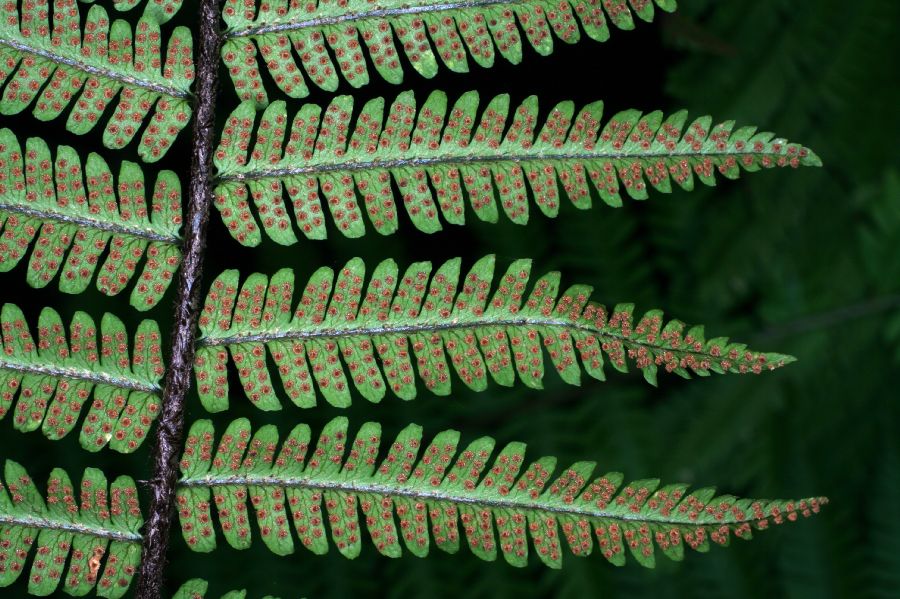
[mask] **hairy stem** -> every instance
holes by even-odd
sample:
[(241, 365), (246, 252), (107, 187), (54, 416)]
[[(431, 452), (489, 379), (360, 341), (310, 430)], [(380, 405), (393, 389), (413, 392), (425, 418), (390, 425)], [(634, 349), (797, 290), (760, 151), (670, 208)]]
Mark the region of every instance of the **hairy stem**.
[(213, 150), (214, 144), (215, 102), (218, 83), (217, 71), (222, 39), (219, 23), (220, 0), (201, 0), (199, 12), (199, 43), (189, 203), (185, 220), (183, 262), (179, 275), (173, 324), (174, 330), (162, 401), (162, 411), (156, 430), (156, 442), (153, 452), (154, 475), (150, 483), (151, 496), (149, 517), (146, 522), (136, 596), (140, 599), (160, 599), (162, 591), (162, 583), (175, 497), (179, 455), (181, 450), (184, 425), (184, 405), (191, 383), (200, 300), (200, 288), (209, 210), (212, 200)]

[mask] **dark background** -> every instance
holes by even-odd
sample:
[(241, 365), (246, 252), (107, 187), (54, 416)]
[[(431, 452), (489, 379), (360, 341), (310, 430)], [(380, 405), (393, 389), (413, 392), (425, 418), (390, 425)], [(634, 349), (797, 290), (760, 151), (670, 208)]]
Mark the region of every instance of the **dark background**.
[[(503, 264), (520, 257), (533, 258), (536, 274), (559, 268), (567, 281), (594, 285), (596, 299), (610, 304), (632, 300), (640, 310), (657, 307), (690, 323), (705, 323), (710, 336), (728, 335), (764, 349), (797, 355), (799, 363), (764, 376), (733, 376), (687, 381), (661, 375), (659, 388), (648, 387), (637, 374), (570, 388), (549, 372), (544, 394), (492, 386), (483, 394), (467, 393), (457, 379), (452, 399), (421, 395), (409, 404), (392, 397), (374, 406), (357, 396), (353, 408), (342, 412), (322, 403), (316, 410), (262, 414), (234, 398), (231, 412), (213, 417), (219, 427), (240, 413), (260, 422), (281, 422), (285, 431), (301, 419), (317, 427), (338, 414), (348, 414), (354, 427), (369, 419), (383, 422), (387, 438), (411, 421), (424, 425), (428, 435), (452, 426), (470, 440), (482, 435), (529, 442), (529, 455), (556, 454), (562, 463), (596, 458), (600, 469), (624, 471), (630, 479), (653, 477), (719, 487), (723, 492), (758, 497), (830, 496), (832, 503), (819, 517), (757, 535), (755, 541), (688, 555), (680, 565), (661, 558), (654, 572), (631, 563), (617, 569), (597, 555), (582, 559), (566, 556), (563, 571), (550, 571), (533, 559), (526, 569), (481, 562), (464, 549), (454, 557), (433, 549), (429, 558), (386, 559), (364, 543), (362, 557), (348, 562), (335, 551), (322, 558), (301, 550), (285, 559), (270, 554), (258, 540), (249, 552), (230, 550), (220, 536), (220, 550), (210, 555), (191, 554), (175, 528), (171, 546), (170, 588), (195, 575), (213, 580), (211, 596), (245, 586), (252, 596), (529, 597), (876, 597), (900, 597), (900, 452), (897, 380), (900, 351), (900, 164), (896, 147), (900, 131), (898, 72), (900, 4), (893, 0), (754, 0), (682, 0), (679, 12), (631, 32), (614, 31), (610, 43), (560, 44), (550, 58), (527, 51), (523, 62), (455, 76), (445, 70), (428, 82), (409, 71), (403, 87), (390, 87), (379, 80), (355, 94), (362, 100), (414, 88), (420, 98), (437, 87), (455, 95), (478, 88), (484, 98), (508, 91), (516, 102), (537, 93), (544, 111), (560, 100), (606, 101), (608, 116), (621, 109), (678, 109), (756, 125), (815, 149), (825, 168), (769, 171), (691, 193), (655, 194), (614, 211), (595, 199), (594, 210), (581, 213), (565, 203), (556, 221), (534, 214), (528, 226), (482, 224), (469, 212), (469, 223), (428, 237), (402, 222), (400, 235), (346, 241), (332, 229), (329, 241), (282, 248), (267, 241), (256, 252), (240, 247), (224, 231), (216, 214), (211, 220), (206, 282), (224, 268), (268, 272), (292, 265), (301, 280), (322, 264), (337, 266), (357, 255), (371, 264), (391, 256), (401, 263), (464, 256), (467, 264), (489, 252)], [(53, 466), (64, 466), (76, 479), (84, 466), (102, 466), (108, 474), (149, 478), (148, 445), (133, 455), (83, 453), (74, 434), (55, 444), (38, 434), (21, 435), (5, 422), (0, 423), (0, 455), (25, 463), (41, 485)], [(24, 262), (0, 279), (5, 299), (17, 301), (35, 323), (41, 306), (54, 305), (67, 318), (79, 308), (98, 318), (109, 309), (134, 326), (143, 317), (127, 306), (127, 296), (108, 299), (93, 288), (78, 297), (63, 296), (54, 288), (24, 289)], [(78, 139), (62, 131), (62, 119), (44, 126), (28, 115), (0, 120), (21, 136), (40, 135), (52, 143), (100, 149), (99, 133)], [(189, 136), (185, 134), (160, 165), (183, 173), (189, 157)], [(173, 292), (149, 315), (167, 329)], [(219, 114), (222, 119), (237, 103), (224, 78)], [(176, 21), (190, 25), (195, 6), (188, 1)], [(187, 420), (207, 416), (192, 395)], [(2, 593), (14, 597), (25, 592), (25, 577)], [(316, 91), (310, 101), (327, 102), (328, 95)], [(113, 161), (130, 154), (105, 152)]]

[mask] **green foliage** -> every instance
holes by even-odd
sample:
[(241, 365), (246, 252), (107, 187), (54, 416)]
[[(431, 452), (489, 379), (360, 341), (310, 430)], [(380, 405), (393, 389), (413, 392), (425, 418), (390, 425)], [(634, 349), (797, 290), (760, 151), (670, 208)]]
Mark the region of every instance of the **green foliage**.
[[(521, 28), (530, 46), (543, 56), (553, 52), (553, 34), (566, 43), (576, 43), (583, 32), (597, 42), (609, 39), (608, 19), (618, 29), (634, 29), (633, 13), (646, 22), (654, 19), (654, 4), (667, 12), (676, 9), (676, 0), (561, 0), (522, 0), (477, 0), (473, 2), (443, 2), (428, 0), (412, 5), (399, 0), (390, 0), (374, 5), (366, 0), (289, 2), (278, 0), (255, 3), (243, 0), (226, 0), (222, 15), (228, 27), (222, 57), (239, 97), (264, 106), (268, 101), (257, 57), (257, 46), (267, 70), (281, 91), (294, 99), (309, 95), (308, 79), (324, 90), (334, 92), (339, 84), (338, 68), (347, 82), (355, 88), (369, 83), (367, 57), (384, 80), (398, 84), (404, 79), (400, 53), (394, 39), (399, 40), (405, 58), (418, 73), (428, 78), (435, 77), (440, 62), (453, 72), (468, 72), (468, 56), (483, 68), (493, 66), (496, 49), (504, 59), (516, 64), (522, 60)], [(300, 58), (299, 63), (291, 51), (292, 46)], [(337, 58), (337, 66), (329, 51)]]
[(356, 389), (369, 401), (380, 402), (388, 389), (405, 400), (416, 397), (413, 356), (425, 388), (438, 395), (451, 394), (451, 366), (469, 389), (486, 390), (489, 376), (498, 384), (511, 387), (517, 378), (530, 388), (542, 389), (545, 350), (559, 376), (568, 384), (580, 385), (582, 368), (591, 377), (604, 381), (604, 354), (614, 369), (627, 373), (629, 361), (639, 368), (650, 383), (655, 384), (658, 366), (687, 378), (691, 372), (705, 377), (712, 373), (760, 373), (794, 361), (789, 355), (756, 352), (725, 338), (706, 339), (703, 327), (688, 327), (677, 319), (666, 323), (660, 310), (649, 311), (635, 323), (633, 304), (619, 304), (610, 312), (603, 306), (590, 301), (591, 287), (577, 284), (561, 292), (559, 272), (540, 277), (526, 294), (532, 263), (527, 260), (514, 261), (494, 285), (495, 258), (490, 255), (478, 261), (464, 277), (459, 259), (447, 261), (432, 274), (431, 262), (413, 263), (402, 276), (394, 260), (386, 260), (375, 267), (364, 295), (365, 263), (359, 258), (347, 263), (336, 276), (332, 268), (322, 267), (311, 276), (294, 308), (294, 272), (285, 268), (269, 278), (259, 273), (248, 276), (239, 290), (239, 272), (227, 270), (213, 282), (200, 318), (201, 335), (195, 364), (198, 392), (205, 407), (214, 412), (228, 408), (229, 386), (226, 374), (229, 353), (237, 368), (246, 396), (261, 410), (279, 410), (282, 405), (268, 372), (266, 353), (274, 360), (289, 399), (300, 407), (313, 407), (317, 401), (314, 384), (329, 404), (345, 408), (351, 401), (347, 370)]
[(61, 292), (76, 294), (84, 291), (99, 268), (96, 285), (106, 295), (120, 294), (134, 276), (142, 259), (146, 255), (141, 273), (131, 295), (131, 305), (140, 310), (147, 310), (157, 304), (167, 288), (180, 263), (181, 183), (173, 171), (160, 171), (155, 184), (148, 213), (144, 174), (137, 164), (123, 161), (116, 184), (108, 165), (98, 154), (90, 153), (84, 166), (75, 148), (62, 146), (57, 149), (55, 161), (47, 144), (40, 138), (27, 139), (24, 153), (14, 133), (8, 129), (0, 130), (0, 271), (12, 270), (22, 259), (33, 241), (34, 246), (27, 270), (27, 282), (33, 287), (44, 287), (59, 274)]
[[(479, 0), (459, 4), (227, 2), (225, 61), (242, 100), (221, 135), (217, 205), (232, 236), (246, 246), (260, 245), (263, 234), (283, 245), (325, 237), (330, 226), (347, 238), (399, 230), (401, 200), (415, 229), (429, 233), (464, 220), (469, 205), (479, 221), (500, 222), (490, 235), (470, 217), (472, 237), (491, 235), (491, 250), (569, 267), (610, 294), (651, 301), (767, 344), (776, 339), (805, 360), (799, 367), (749, 386), (727, 376), (660, 395), (622, 382), (596, 403), (574, 388), (583, 374), (603, 380), (605, 363), (624, 371), (631, 362), (654, 384), (659, 366), (678, 374), (759, 371), (794, 360), (786, 355), (757, 353), (651, 311), (635, 320), (630, 304), (607, 310), (589, 301), (590, 287), (560, 288), (556, 272), (529, 286), (531, 261), (516, 261), (495, 286), (493, 257), (480, 260), (465, 277), (458, 261), (413, 264), (403, 275), (392, 259), (378, 264), (367, 282), (362, 261), (318, 270), (295, 300), (293, 271), (242, 278), (232, 269), (217, 279), (207, 303), (196, 373), (203, 402), (213, 412), (228, 407), (229, 376), (262, 409), (279, 409), (284, 391), (298, 405), (313, 406), (318, 392), (332, 405), (347, 407), (354, 389), (372, 402), (391, 392), (410, 400), (420, 382), (440, 396), (453, 392), (454, 400), (384, 412), (387, 421), (433, 421), (506, 436), (512, 427), (565, 461), (589, 447), (620, 467), (691, 481), (717, 478), (731, 488), (792, 495), (813, 487), (841, 497), (825, 522), (793, 530), (774, 553), (753, 545), (649, 576), (570, 560), (566, 574), (481, 569), (475, 559), (349, 563), (305, 559), (280, 567), (220, 548), (211, 580), (309, 581), (335, 596), (374, 593), (425, 594), (589, 596), (597, 591), (633, 596), (839, 593), (870, 577), (891, 597), (895, 561), (896, 445), (888, 442), (896, 409), (886, 398), (898, 339), (896, 174), (879, 183), (895, 111), (865, 101), (890, 96), (869, 81), (897, 52), (858, 52), (862, 38), (880, 40), (899, 15), (892, 0), (824, 1), (823, 8), (798, 11), (790, 0), (761, 0), (753, 5), (696, 0), (687, 9), (733, 37), (719, 41), (692, 21), (665, 18), (665, 32), (714, 55), (714, 65), (695, 56), (675, 75), (678, 103), (762, 123), (823, 148), (836, 138), (855, 142), (824, 156), (836, 166), (816, 182), (804, 173), (791, 183), (772, 176), (721, 211), (708, 209), (708, 193), (686, 198), (679, 191), (763, 167), (820, 165), (812, 151), (755, 129), (661, 113), (619, 112), (602, 126), (602, 105), (564, 102), (542, 115), (533, 96), (515, 108), (503, 94), (480, 106), (475, 91), (451, 101), (436, 91), (420, 106), (407, 91), (390, 104), (346, 97), (300, 107), (289, 127), (285, 102), (269, 102), (273, 83), (291, 98), (339, 88), (341, 76), (355, 88), (368, 82), (370, 63), (389, 83), (400, 83), (408, 66), (430, 78), (444, 65), (458, 72), (531, 53), (549, 54), (555, 40), (607, 39), (611, 26), (625, 30), (675, 8), (675, 0)], [(211, 422), (194, 422), (179, 494), (186, 542), (205, 551), (215, 545), (218, 526), (231, 548), (246, 548), (257, 533), (275, 554), (293, 552), (294, 536), (316, 553), (359, 554), (365, 537), (384, 555), (426, 554), (431, 544), (456, 553), (463, 537), (479, 559), (503, 557), (515, 566), (561, 565), (564, 541), (579, 556), (597, 550), (613, 563), (655, 564), (656, 549), (679, 560), (685, 544), (700, 549), (817, 510), (824, 500), (756, 502), (644, 479), (625, 486), (617, 473), (591, 480), (594, 464), (580, 461), (553, 479), (554, 459), (545, 457), (524, 469), (524, 444), (511, 443), (492, 460), (494, 440), (482, 437), (460, 452), (458, 432), (441, 432), (421, 456), (422, 430), (411, 425), (379, 456), (380, 426), (366, 423), (349, 449), (345, 419), (328, 423), (315, 449), (309, 427), (296, 427), (281, 446), (274, 426), (256, 429), (243, 419), (231, 422), (216, 453)], [(86, 133), (105, 120), (104, 144), (160, 159), (190, 118), (191, 39), (184, 27), (165, 26), (182, 0), (112, 0), (119, 12), (144, 7), (135, 29), (95, 6), (84, 19), (72, 0), (8, 1), (0, 28), (0, 116), (33, 111), (41, 121), (67, 114), (69, 131)], [(0, 271), (20, 266), (32, 287), (43, 287), (59, 275), (61, 291), (82, 293), (100, 265), (97, 286), (105, 294), (121, 293), (145, 260), (131, 299), (137, 309), (155, 308), (179, 265), (177, 175), (160, 172), (148, 215), (142, 168), (123, 160), (117, 179), (98, 155), (29, 138), (23, 151), (10, 129), (0, 131)], [(13, 427), (61, 438), (81, 422), (81, 446), (131, 452), (141, 444), (158, 409), (158, 386), (163, 370), (156, 324), (142, 322), (131, 348), (124, 323), (107, 313), (98, 330), (89, 315), (76, 312), (68, 334), (55, 310), (42, 312), (36, 343), (19, 308), (7, 304), (1, 314), (0, 417), (12, 410)], [(9, 461), (0, 506), (0, 580), (14, 591), (124, 594), (138, 559), (140, 518), (130, 478), (115, 481), (109, 510), (106, 478), (89, 468), (79, 509), (64, 472), (54, 469), (46, 503), (20, 467)], [(677, 194), (675, 201), (550, 224), (529, 217), (532, 200), (545, 216), (556, 217), (565, 196), (578, 208), (647, 198), (649, 188)], [(557, 82), (585, 76), (615, 105), (623, 104), (606, 64), (573, 53), (548, 67)], [(444, 243), (409, 231), (386, 242), (377, 236), (360, 254), (445, 256)], [(649, 81), (663, 60), (655, 44), (613, 55)], [(485, 389), (490, 378), (501, 386), (548, 387), (547, 400), (499, 388), (474, 410), (468, 391)], [(232, 268), (242, 259), (223, 245), (204, 256), (207, 269)], [(171, 562), (183, 580), (197, 576), (202, 560), (182, 560), (175, 546)], [(831, 110), (843, 87), (855, 90), (852, 117)], [(195, 578), (176, 597), (204, 597), (207, 583)], [(339, 265), (346, 247), (341, 236), (321, 254)], [(5, 449), (29, 452), (33, 438), (9, 435)], [(849, 305), (817, 314), (835, 300), (835, 280)], [(637, 96), (624, 105), (658, 105), (666, 99)], [(853, 194), (849, 182), (869, 180), (869, 193)], [(20, 576), (31, 549), (37, 551), (28, 578)], [(782, 87), (773, 72), (783, 68), (794, 77)], [(314, 264), (317, 248), (307, 243), (302, 258)], [(268, 268), (278, 247), (257, 255)], [(546, 357), (561, 376), (543, 377)], [(502, 90), (524, 98), (516, 80)], [(859, 536), (865, 549), (846, 551)]]
[[(48, 0), (36, 0), (22, 3), (21, 11), (13, 0), (4, 0), (4, 17), (0, 24), (0, 84), (6, 83), (0, 106), (0, 114), (14, 115), (35, 104), (33, 115), (43, 121), (56, 120), (73, 101), (76, 108), (69, 113), (66, 129), (77, 134), (87, 133), (100, 122), (107, 107), (118, 95), (118, 103), (104, 130), (102, 144), (111, 149), (123, 148), (133, 140), (140, 124), (149, 119), (138, 145), (138, 154), (147, 162), (156, 161), (166, 153), (178, 134), (190, 120), (189, 90), (194, 77), (191, 33), (184, 27), (175, 28), (169, 39), (166, 60), (162, 62), (162, 43), (158, 20), (143, 17), (134, 28), (126, 21), (117, 20), (111, 25), (105, 9), (95, 5), (89, 11), (83, 34), (76, 0), (54, 0), (52, 25)], [(155, 105), (154, 116), (148, 116)]]
[[(172, 599), (204, 599), (208, 588), (208, 582), (202, 579), (192, 579), (183, 584), (174, 595)], [(247, 591), (241, 590), (239, 591), (232, 591), (222, 595), (221, 599), (245, 599)], [(278, 599), (267, 595), (262, 599)]]
[[(662, 112), (625, 111), (614, 115), (602, 126), (603, 103), (595, 102), (576, 113), (574, 102), (558, 103), (540, 123), (536, 96), (511, 109), (509, 95), (496, 96), (480, 111), (478, 92), (463, 93), (451, 107), (444, 92), (433, 92), (418, 111), (413, 92), (400, 93), (385, 115), (385, 101), (381, 97), (370, 101), (354, 116), (352, 96), (339, 96), (324, 110), (310, 103), (300, 108), (289, 127), (285, 102), (273, 102), (263, 113), (254, 137), (256, 115), (253, 103), (245, 102), (229, 116), (215, 156), (220, 182), (216, 189), (216, 205), (231, 235), (244, 245), (255, 246), (261, 242), (260, 226), (274, 241), (285, 245), (298, 242), (288, 213), (293, 212), (295, 225), (309, 239), (324, 239), (327, 233), (322, 198), (339, 232), (351, 238), (365, 234), (364, 212), (377, 232), (388, 235), (398, 230), (398, 200), (394, 198), (393, 181), (414, 227), (430, 234), (443, 228), (439, 214), (449, 224), (464, 225), (467, 202), (479, 220), (497, 223), (500, 210), (517, 225), (529, 222), (530, 198), (548, 218), (558, 215), (562, 195), (580, 209), (591, 208), (593, 194), (614, 208), (622, 205), (621, 187), (633, 200), (647, 199), (649, 187), (670, 194), (674, 185), (692, 191), (696, 178), (705, 185), (715, 185), (715, 172), (734, 180), (742, 169), (751, 172), (778, 166), (821, 166), (819, 158), (806, 148), (748, 126), (735, 129), (733, 120), (714, 125), (710, 116), (689, 121), (685, 110), (664, 118)], [(250, 208), (251, 197), (259, 217), (255, 219)]]
[(141, 536), (138, 532), (143, 522), (134, 481), (126, 476), (119, 477), (109, 485), (102, 471), (91, 468), (85, 469), (80, 488), (76, 491), (65, 471), (55, 468), (49, 476), (46, 502), (23, 467), (13, 461), (6, 461), (4, 475), (6, 485), (0, 484), (0, 587), (10, 586), (25, 570), (28, 554), (35, 548), (35, 554), (28, 576), (28, 592), (35, 595), (49, 595), (61, 584), (64, 591), (70, 595), (81, 596), (96, 588), (97, 595), (113, 599), (123, 596), (127, 591), (139, 561)]
[(2, 338), (0, 360), (0, 419), (12, 410), (13, 427), (26, 433), (41, 428), (47, 438), (57, 440), (67, 435), (75, 426), (86, 403), (90, 406), (82, 425), (79, 439), (82, 447), (89, 451), (98, 451), (107, 445), (119, 452), (130, 453), (140, 446), (159, 410), (159, 381), (163, 373), (160, 333), (155, 322), (146, 320), (141, 323), (134, 337), (130, 360), (128, 336), (123, 322), (111, 314), (105, 315), (98, 330), (92, 318), (84, 312), (76, 313), (70, 325), (68, 338), (61, 318), (55, 310), (46, 307), (40, 314), (36, 344), (21, 310), (13, 304), (5, 304), (0, 315)]
[(544, 457), (525, 467), (523, 443), (510, 443), (490, 462), (496, 442), (488, 436), (474, 441), (459, 452), (459, 432), (443, 431), (423, 449), (422, 429), (414, 424), (401, 431), (379, 463), (380, 425), (366, 422), (350, 443), (346, 418), (336, 418), (326, 425), (313, 449), (310, 428), (304, 424), (293, 428), (277, 452), (279, 434), (273, 425), (261, 427), (254, 434), (246, 418), (231, 422), (214, 451), (214, 429), (211, 421), (199, 420), (190, 429), (182, 461), (178, 505), (184, 539), (195, 551), (210, 552), (217, 546), (211, 509), (215, 505), (221, 530), (230, 546), (245, 550), (252, 542), (248, 504), (252, 505), (265, 546), (278, 555), (294, 553), (294, 542), (288, 518), (292, 519), (300, 543), (316, 555), (328, 551), (326, 521), (333, 543), (344, 557), (356, 558), (361, 550), (361, 509), (369, 535), (380, 554), (399, 558), (402, 542), (411, 554), (426, 557), (431, 542), (444, 551), (456, 554), (460, 545), (459, 522), (472, 553), (483, 560), (495, 561), (499, 549), (507, 563), (521, 568), (528, 563), (529, 541), (539, 559), (550, 568), (562, 567), (562, 537), (573, 554), (583, 556), (593, 552), (595, 535), (599, 552), (613, 564), (623, 565), (629, 552), (644, 567), (655, 567), (655, 547), (671, 559), (682, 560), (685, 546), (706, 552), (713, 543), (728, 545), (731, 535), (748, 540), (754, 531), (816, 513), (827, 500), (815, 498), (792, 501), (749, 500), (715, 495), (713, 488), (687, 492), (687, 485), (661, 485), (658, 480), (639, 480), (623, 486), (621, 473), (608, 473), (592, 480), (594, 462), (577, 462), (552, 479), (557, 459)]

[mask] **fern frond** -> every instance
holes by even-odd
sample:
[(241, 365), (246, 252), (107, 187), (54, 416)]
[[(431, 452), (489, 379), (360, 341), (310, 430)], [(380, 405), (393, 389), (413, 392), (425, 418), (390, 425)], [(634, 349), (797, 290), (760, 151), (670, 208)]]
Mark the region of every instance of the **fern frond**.
[(380, 449), (381, 428), (377, 423), (364, 424), (351, 444), (346, 418), (336, 418), (326, 425), (313, 450), (309, 426), (295, 426), (277, 453), (279, 433), (271, 424), (253, 432), (246, 418), (231, 422), (214, 451), (214, 428), (209, 420), (198, 421), (191, 427), (182, 460), (178, 507), (184, 539), (195, 551), (210, 552), (217, 544), (211, 510), (215, 506), (223, 535), (231, 547), (246, 549), (252, 542), (248, 504), (252, 504), (264, 544), (280, 556), (294, 552), (291, 519), (301, 544), (318, 555), (328, 551), (327, 528), (337, 549), (348, 558), (361, 553), (362, 525), (359, 510), (377, 551), (392, 558), (401, 555), (401, 540), (413, 555), (426, 556), (432, 539), (439, 549), (455, 554), (460, 544), (459, 521), (472, 552), (481, 559), (495, 560), (498, 552), (513, 566), (526, 566), (530, 542), (541, 561), (553, 568), (562, 567), (562, 537), (573, 554), (583, 556), (593, 552), (595, 535), (599, 550), (611, 563), (622, 565), (629, 551), (642, 566), (655, 566), (655, 546), (671, 559), (682, 560), (685, 545), (706, 552), (711, 541), (726, 546), (732, 536), (748, 539), (754, 530), (817, 513), (825, 498), (784, 501), (752, 500), (716, 495), (712, 488), (687, 493), (687, 485), (660, 485), (658, 480), (639, 480), (623, 486), (621, 473), (609, 473), (592, 480), (594, 462), (577, 462), (552, 479), (556, 458), (544, 457), (528, 465), (524, 461), (525, 444), (509, 443), (489, 466), (495, 443), (491, 438), (476, 439), (460, 452), (458, 431), (440, 432), (423, 451), (422, 428), (413, 424), (402, 431), (385, 454)]
[[(162, 297), (181, 261), (179, 229), (181, 224), (181, 189), (178, 177), (169, 170), (158, 174), (148, 211), (144, 175), (138, 164), (123, 161), (117, 183), (105, 161), (96, 154), (90, 154), (84, 166), (75, 148), (64, 146), (58, 147), (55, 162), (47, 145), (40, 137), (27, 139), (24, 154), (17, 138), (8, 128), (0, 130), (0, 273), (12, 269), (21, 261), (36, 238), (26, 274), (27, 282), (34, 287), (44, 287), (62, 270), (59, 283), (61, 291), (74, 294), (84, 291), (98, 267), (97, 288), (108, 296), (120, 293), (134, 276), (144, 255), (143, 268), (131, 295), (131, 304), (141, 311), (153, 307)], [(100, 259), (108, 246), (109, 250), (101, 264)]]
[(593, 379), (604, 380), (604, 353), (613, 368), (626, 373), (629, 361), (642, 370), (646, 380), (655, 384), (658, 366), (685, 377), (694, 374), (760, 372), (794, 361), (787, 355), (751, 351), (722, 337), (707, 341), (702, 327), (687, 327), (676, 319), (665, 323), (662, 311), (649, 311), (635, 325), (632, 304), (620, 304), (610, 314), (605, 307), (590, 301), (591, 286), (573, 285), (561, 294), (559, 272), (540, 277), (526, 294), (532, 264), (526, 259), (512, 263), (492, 293), (495, 259), (487, 255), (462, 278), (459, 258), (446, 262), (433, 273), (429, 262), (413, 263), (401, 277), (396, 263), (390, 259), (377, 265), (363, 294), (365, 266), (361, 258), (348, 262), (337, 275), (327, 266), (316, 271), (306, 285), (299, 303), (294, 300), (294, 272), (283, 268), (270, 279), (258, 273), (246, 278), (239, 290), (239, 272), (227, 270), (212, 283), (202, 312), (195, 369), (200, 400), (210, 412), (227, 409), (229, 393), (227, 370), (229, 355), (236, 366), (246, 395), (261, 410), (276, 410), (282, 408), (268, 370), (267, 352), (276, 365), (285, 391), (296, 405), (308, 408), (316, 403), (315, 385), (330, 404), (343, 407), (351, 404), (349, 379), (366, 399), (377, 403), (388, 389), (405, 400), (416, 396), (414, 362), (427, 389), (441, 396), (451, 393), (450, 364), (469, 389), (485, 390), (489, 375), (500, 385), (511, 386), (517, 377), (530, 388), (541, 388), (544, 371), (544, 350), (564, 382), (580, 385), (582, 367)]
[[(433, 92), (418, 110), (412, 91), (400, 94), (385, 115), (383, 98), (369, 101), (354, 119), (353, 97), (339, 96), (323, 111), (318, 105), (303, 105), (290, 125), (284, 102), (274, 102), (265, 110), (256, 129), (253, 103), (243, 103), (227, 120), (215, 157), (220, 179), (214, 202), (233, 237), (245, 245), (257, 245), (261, 241), (260, 225), (275, 242), (289, 245), (297, 241), (289, 215), (293, 211), (295, 225), (308, 238), (321, 239), (327, 236), (322, 198), (340, 233), (352, 238), (365, 234), (364, 212), (377, 232), (388, 235), (398, 229), (398, 200), (393, 197), (392, 180), (415, 227), (429, 233), (442, 229), (441, 217), (450, 224), (464, 224), (467, 200), (480, 220), (497, 222), (501, 210), (514, 223), (524, 224), (530, 216), (529, 195), (544, 215), (556, 217), (561, 203), (560, 190), (578, 209), (590, 208), (594, 192), (609, 206), (622, 206), (621, 188), (633, 199), (646, 199), (649, 186), (667, 194), (675, 184), (686, 190), (694, 189), (695, 175), (702, 184), (715, 185), (715, 172), (734, 179), (741, 172), (776, 166), (819, 166), (820, 159), (806, 148), (749, 127), (734, 128), (732, 120), (714, 126), (709, 116), (688, 122), (686, 111), (664, 118), (661, 112), (620, 111), (602, 127), (602, 102), (589, 104), (576, 114), (573, 102), (560, 103), (541, 121), (535, 96), (511, 109), (509, 95), (496, 96), (480, 111), (478, 93), (465, 93), (451, 107), (444, 92)], [(251, 198), (259, 219), (250, 210)]]
[(55, 468), (49, 477), (46, 502), (23, 467), (11, 460), (5, 463), (5, 487), (0, 483), (0, 587), (10, 586), (24, 572), (28, 555), (32, 548), (36, 549), (28, 577), (28, 592), (35, 595), (49, 595), (62, 583), (63, 590), (70, 595), (81, 596), (96, 587), (97, 595), (113, 599), (123, 596), (127, 591), (139, 563), (141, 537), (138, 532), (143, 522), (134, 481), (128, 476), (118, 477), (110, 486), (101, 470), (90, 468), (85, 470), (79, 491), (74, 488), (66, 472)]
[[(189, 580), (180, 587), (173, 597), (173, 599), (205, 599), (208, 587), (208, 581), (199, 578)], [(222, 595), (221, 599), (245, 599), (246, 595), (246, 590), (235, 590)], [(279, 598), (267, 595), (261, 599), (277, 599)]]
[[(66, 124), (67, 131), (85, 134), (101, 121), (104, 111), (118, 97), (118, 103), (104, 130), (103, 143), (107, 148), (118, 149), (130, 143), (143, 123), (147, 122), (140, 139), (137, 153), (148, 163), (163, 156), (190, 119), (189, 89), (194, 77), (191, 34), (185, 26), (176, 28), (169, 39), (166, 59), (162, 58), (163, 41), (158, 22), (151, 18), (141, 18), (134, 31), (126, 21), (117, 20), (111, 24), (105, 10), (99, 6), (91, 6), (83, 32), (76, 0), (54, 0), (51, 25), (48, 0), (37, 0), (21, 3), (21, 12), (14, 1), (4, 2), (4, 17), (0, 23), (0, 85), (6, 82), (0, 106), (0, 115), (18, 114), (35, 102), (33, 113), (40, 120), (47, 121), (57, 118), (74, 102)], [(147, 117), (155, 105), (154, 116)]]
[(0, 361), (0, 419), (10, 412), (16, 402), (12, 415), (14, 428), (24, 432), (33, 431), (40, 427), (48, 438), (57, 440), (68, 434), (75, 426), (84, 405), (92, 397), (80, 434), (80, 443), (87, 451), (97, 451), (109, 444), (112, 449), (125, 453), (134, 451), (143, 441), (160, 408), (159, 381), (163, 373), (160, 334), (156, 322), (145, 320), (140, 324), (134, 337), (132, 355), (129, 359), (129, 340), (124, 324), (112, 314), (104, 315), (98, 332), (92, 317), (82, 312), (75, 313), (70, 325), (68, 339), (59, 313), (46, 307), (39, 316), (38, 341), (34, 341), (21, 309), (12, 304), (5, 304), (0, 313), (2, 336)]
[(339, 82), (338, 71), (355, 88), (369, 83), (367, 57), (384, 80), (396, 84), (403, 81), (400, 50), (413, 68), (427, 79), (435, 76), (441, 63), (453, 72), (469, 72), (468, 54), (480, 67), (492, 67), (496, 52), (515, 65), (522, 60), (522, 30), (529, 45), (543, 56), (552, 53), (554, 36), (569, 44), (580, 40), (581, 31), (598, 42), (609, 39), (608, 19), (618, 29), (634, 29), (634, 14), (644, 21), (653, 21), (655, 6), (670, 12), (676, 9), (676, 0), (621, 0), (524, 0), (483, 0), (448, 2), (429, 0), (411, 4), (402, 0), (386, 0), (377, 4), (365, 0), (289, 2), (285, 0), (257, 2), (226, 0), (222, 15), (228, 26), (222, 56), (240, 98), (262, 105), (268, 103), (257, 57), (257, 48), (272, 79), (289, 97), (300, 98), (310, 95), (308, 81), (325, 90), (336, 91)]

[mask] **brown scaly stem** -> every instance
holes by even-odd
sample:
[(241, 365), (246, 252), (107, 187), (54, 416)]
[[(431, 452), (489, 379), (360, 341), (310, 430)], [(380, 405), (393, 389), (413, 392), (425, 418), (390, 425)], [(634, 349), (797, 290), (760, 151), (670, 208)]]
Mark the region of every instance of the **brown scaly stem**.
[(152, 456), (154, 472), (150, 485), (151, 498), (149, 515), (145, 526), (136, 596), (140, 599), (160, 599), (171, 524), (174, 508), (179, 455), (181, 450), (184, 425), (184, 405), (191, 383), (199, 307), (202, 266), (212, 192), (215, 104), (218, 81), (217, 72), (222, 39), (219, 23), (219, 0), (201, 0), (199, 12), (199, 50), (198, 54), (190, 188), (190, 199), (185, 220), (183, 262), (179, 275), (173, 324), (174, 330), (162, 401), (162, 410), (156, 430), (156, 441)]

